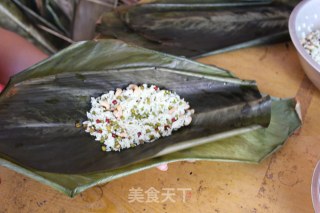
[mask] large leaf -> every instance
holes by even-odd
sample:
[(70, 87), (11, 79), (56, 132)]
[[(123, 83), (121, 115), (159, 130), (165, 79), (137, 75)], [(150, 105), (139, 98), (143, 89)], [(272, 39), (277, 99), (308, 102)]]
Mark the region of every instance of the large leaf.
[(74, 16), (74, 8), (77, 0), (68, 1), (62, 0), (41, 0), (37, 1), (33, 0), (12, 0), (19, 8), (24, 14), (24, 15), (28, 17), (28, 21), (38, 28), (41, 31), (45, 34), (46, 38), (54, 44), (57, 49), (61, 49), (73, 43), (73, 41), (70, 37), (72, 25), (72, 19)]
[(110, 11), (117, 6), (117, 0), (101, 0), (97, 1), (79, 0), (45, 0), (37, 1), (14, 0), (20, 7), (24, 11), (32, 18), (34, 22), (39, 23), (45, 23), (46, 26), (52, 30), (67, 37), (76, 41), (81, 40), (86, 40), (94, 38), (94, 31), (95, 25), (98, 19), (103, 12)]
[[(31, 168), (46, 171), (64, 173), (74, 173), (93, 172), (113, 169), (147, 159), (201, 144), (211, 142), (219, 138), (242, 133), (261, 126), (268, 126), (270, 118), (270, 97), (262, 97), (256, 87), (254, 82), (202, 74), (197, 67), (190, 71), (182, 70), (178, 64), (169, 68), (152, 65), (152, 67), (143, 61), (149, 61), (142, 56), (144, 52), (152, 57), (163, 58), (163, 62), (167, 63), (170, 57), (150, 51), (128, 46), (121, 42), (113, 40), (100, 42), (86, 42), (70, 48), (38, 66), (14, 77), (0, 98), (0, 150), (4, 156)], [(96, 97), (105, 92), (119, 88), (123, 88), (131, 83), (142, 84), (156, 84), (161, 88), (165, 88), (176, 92), (188, 101), (197, 113), (194, 115), (192, 125), (177, 132), (170, 137), (161, 138), (155, 142), (139, 146), (135, 148), (106, 154), (99, 149), (100, 143), (88, 143), (94, 140), (82, 129), (75, 128), (75, 121), (86, 119), (86, 113), (90, 108), (90, 97)], [(67, 62), (69, 68), (60, 73), (61, 59)], [(84, 60), (88, 60), (80, 70), (72, 64), (78, 64)], [(99, 69), (95, 64), (110, 66), (109, 69)], [(114, 69), (117, 62), (127, 67)], [(98, 53), (101, 59), (95, 57), (90, 60), (87, 55), (96, 56)], [(184, 59), (172, 60), (172, 62), (183, 61), (189, 63)], [(109, 57), (113, 62), (104, 59)], [(54, 161), (55, 156), (61, 156)], [(72, 52), (73, 56), (66, 53)], [(25, 107), (20, 107), (22, 103)]]
[[(294, 109), (295, 102), (291, 100), (275, 100), (272, 105), (272, 115), (270, 127), (253, 130), (259, 125), (267, 125), (269, 118), (270, 99), (261, 96), (253, 82), (243, 81), (231, 76), (227, 71), (188, 60), (128, 45), (120, 41), (110, 40), (97, 42), (84, 42), (73, 45), (43, 62), (13, 77), (0, 98), (0, 139), (1, 164), (52, 186), (72, 196), (94, 185), (120, 177), (157, 165), (162, 162), (170, 162), (187, 159), (225, 160), (236, 161), (257, 162), (282, 145), (285, 139), (301, 124)], [(98, 95), (106, 90), (136, 82), (158, 83), (162, 86), (176, 91), (187, 99), (196, 110), (193, 125), (175, 133), (166, 139), (117, 153), (104, 153), (100, 151), (98, 143), (91, 142), (92, 138), (74, 127), (74, 121), (82, 118), (89, 106), (89, 97)], [(51, 172), (73, 173), (66, 175)], [(115, 165), (108, 163), (108, 160), (112, 161)], [(191, 137), (195, 140), (187, 142)], [(177, 151), (171, 154), (166, 154), (172, 151)]]
[(260, 5), (269, 4), (273, 2), (279, 3), (283, 3), (292, 5), (296, 5), (297, 3), (301, 1), (302, 0), (200, 0), (202, 1), (196, 0), (143, 0), (140, 2), (147, 3), (167, 4), (192, 4), (197, 5), (202, 4), (216, 4), (216, 6), (234, 6), (239, 5), (237, 6), (250, 5)]
[(85, 40), (89, 40), (95, 38), (95, 24), (103, 12), (110, 11), (117, 6), (118, 2), (117, 0), (101, 0), (97, 1), (79, 0), (12, 0), (24, 13), (34, 25), (39, 27), (42, 30), (46, 32), (48, 37), (53, 41), (57, 48), (65, 47), (74, 41)]
[(217, 161), (238, 162), (257, 163), (275, 151), (282, 147), (287, 138), (300, 126), (300, 121), (295, 109), (295, 100), (284, 100), (274, 99), (272, 105), (272, 114), (270, 126), (266, 129), (261, 129), (229, 138), (218, 140), (214, 142), (184, 150), (131, 165), (121, 168), (113, 170), (88, 174), (68, 175), (44, 172), (26, 168), (4, 159), (0, 159), (0, 165), (4, 166), (50, 186), (72, 197), (93, 186), (104, 183), (147, 169), (157, 166), (163, 163), (167, 163), (186, 160), (196, 160)]
[(157, 1), (145, 4), (140, 4), (132, 6), (120, 7), (113, 11), (104, 14), (101, 22), (97, 27), (97, 31), (103, 36), (113, 37), (148, 48), (177, 55), (181, 55), (189, 57), (194, 57), (221, 49), (228, 50), (258, 44), (270, 42), (281, 41), (288, 39), (287, 23), (292, 7), (291, 5), (280, 4), (267, 1), (216, 1), (197, 1), (196, 3), (189, 1)]
[(45, 52), (50, 53), (48, 54), (56, 52), (56, 50), (48, 39), (41, 34), (29, 21), (26, 17), (16, 6), (16, 5), (9, 0), (5, 0), (0, 2), (0, 27), (2, 27), (6, 29), (17, 33), (24, 37), (33, 43)]

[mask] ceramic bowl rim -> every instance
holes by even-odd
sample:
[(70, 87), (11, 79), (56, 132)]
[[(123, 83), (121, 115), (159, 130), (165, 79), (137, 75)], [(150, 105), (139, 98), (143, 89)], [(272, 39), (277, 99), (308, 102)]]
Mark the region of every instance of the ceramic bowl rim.
[(292, 12), (289, 19), (289, 33), (292, 41), (300, 56), (302, 56), (305, 61), (319, 74), (320, 74), (320, 64), (317, 63), (305, 50), (301, 44), (301, 42), (298, 37), (297, 34), (296, 29), (296, 25), (295, 27), (297, 16), (301, 10), (303, 10), (305, 6), (309, 3), (314, 1), (318, 1), (320, 4), (320, 0), (304, 0), (297, 5)]

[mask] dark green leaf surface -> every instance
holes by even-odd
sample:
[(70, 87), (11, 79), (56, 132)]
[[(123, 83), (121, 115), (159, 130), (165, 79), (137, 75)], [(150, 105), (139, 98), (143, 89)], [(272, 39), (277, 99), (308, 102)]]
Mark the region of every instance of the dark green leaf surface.
[[(57, 27), (52, 19), (52, 23), (48, 17), (49, 15), (46, 6), (46, 0), (38, 1), (37, 2), (32, 0), (31, 1), (21, 0), (12, 0), (20, 9), (23, 13), (23, 14), (29, 18), (28, 20), (29, 22), (34, 24), (35, 25), (42, 25), (60, 34), (61, 34), (65, 33), (60, 29), (58, 25)], [(62, 15), (61, 20), (65, 17)]]
[(50, 54), (56, 52), (55, 48), (53, 46), (50, 41), (46, 38), (33, 26), (22, 12), (18, 9), (14, 3), (9, 0), (2, 0), (4, 1), (0, 1), (0, 27), (2, 27), (8, 30), (15, 32), (24, 37), (33, 43), (45, 52), (50, 53)]
[[(301, 125), (294, 108), (296, 103), (292, 100), (273, 100), (270, 127), (255, 129), (257, 124), (266, 125), (269, 121), (270, 99), (261, 96), (253, 82), (239, 80), (224, 70), (184, 59), (128, 45), (120, 41), (108, 40), (97, 42), (84, 42), (73, 45), (43, 62), (13, 77), (0, 98), (0, 147), (1, 157), (0, 164), (38, 180), (72, 196), (94, 185), (105, 182), (164, 163), (188, 159), (257, 162), (281, 146), (289, 135)], [(159, 83), (161, 87), (175, 90), (187, 99), (196, 110), (193, 125), (175, 133), (164, 141), (153, 142), (150, 147), (142, 146), (122, 152), (127, 154), (114, 153), (108, 157), (109, 153), (100, 152), (99, 144), (81, 130), (74, 127), (74, 120), (80, 118), (90, 106), (88, 97), (98, 95), (117, 86), (124, 86), (133, 81)], [(123, 164), (109, 164), (106, 168), (102, 162), (107, 158), (119, 161)], [(81, 159), (78, 164), (74, 164), (76, 159)], [(74, 174), (58, 174), (57, 172), (68, 173)], [(191, 137), (195, 140), (186, 142)], [(51, 162), (46, 156), (51, 156)], [(130, 153), (137, 153), (137, 157)], [(177, 143), (172, 144), (171, 139)], [(180, 150), (182, 145), (185, 150)], [(171, 151), (177, 151), (167, 155)], [(160, 154), (164, 155), (154, 158)]]
[(26, 168), (4, 159), (0, 159), (0, 165), (4, 166), (34, 179), (52, 187), (72, 197), (93, 186), (104, 183), (147, 169), (154, 167), (163, 163), (167, 163), (186, 160), (199, 160), (216, 161), (239, 162), (257, 163), (275, 151), (282, 147), (287, 138), (300, 126), (300, 121), (295, 109), (295, 100), (284, 100), (274, 99), (272, 106), (272, 114), (270, 126), (266, 129), (260, 129), (247, 133), (206, 144), (152, 159), (114, 170), (88, 174), (68, 175), (53, 173), (42, 172), (35, 170)]
[[(242, 81), (238, 79), (234, 79), (233, 75), (227, 71), (217, 67), (205, 65), (191, 60), (149, 50), (135, 46), (128, 45), (123, 42), (115, 40), (105, 40), (107, 41), (93, 42), (95, 41), (85, 42), (79, 42), (61, 51), (57, 54), (25, 71), (18, 74), (13, 77), (10, 83), (15, 84), (27, 80), (44, 77), (50, 75), (54, 75), (66, 72), (71, 72), (73, 73), (106, 70), (131, 68), (152, 67), (160, 67), (170, 69), (175, 69), (187, 71), (191, 71), (198, 74), (211, 74), (217, 77), (226, 78), (227, 80), (241, 83)], [(250, 84), (254, 85), (254, 82), (243, 81), (244, 84)]]
[[(151, 3), (137, 5), (117, 8), (114, 12), (105, 13), (102, 18), (102, 22), (97, 27), (97, 31), (104, 36), (114, 37), (128, 42), (148, 48), (176, 55), (182, 55), (188, 57), (194, 57), (218, 50), (225, 50), (258, 44), (279, 41), (283, 41), (283, 39), (288, 39), (287, 24), (292, 7), (267, 1), (199, 1), (197, 4), (189, 2), (180, 3), (181, 1), (160, 2), (156, 1)], [(284, 35), (279, 38), (279, 34)]]
[(48, 33), (46, 37), (50, 38), (59, 49), (64, 46), (68, 45), (74, 41), (87, 40), (93, 39), (95, 36), (95, 24), (103, 12), (110, 11), (117, 6), (117, 0), (101, 0), (97, 1), (77, 0), (12, 0), (30, 20), (35, 26)]
[[(100, 61), (96, 58), (88, 62), (95, 71), (89, 70), (75, 71), (76, 67), (71, 65), (77, 61), (69, 61), (68, 69), (58, 73), (53, 70), (54, 65), (45, 73), (45, 63), (39, 66), (24, 72), (25, 79), (17, 81), (22, 74), (15, 77), (1, 96), (0, 100), (0, 150), (2, 154), (19, 163), (32, 168), (44, 171), (76, 174), (114, 169), (136, 162), (212, 141), (218, 138), (237, 134), (262, 126), (268, 126), (270, 118), (270, 100), (268, 96), (262, 97), (253, 82), (235, 79), (204, 75), (200, 73), (196, 73), (197, 69), (187, 72), (176, 66), (172, 69), (157, 67), (147, 67), (141, 63), (138, 68), (132, 68), (129, 62), (138, 63), (135, 59), (130, 57), (138, 54), (132, 46), (132, 52), (126, 52), (129, 46), (114, 40), (101, 42), (88, 42), (81, 44), (72, 51), (78, 52), (85, 47), (94, 54), (109, 52), (111, 58), (115, 59), (116, 52), (124, 50), (120, 57), (127, 57), (120, 62), (129, 67), (120, 69), (97, 70), (95, 65)], [(140, 84), (154, 84), (158, 86), (175, 92), (187, 100), (196, 112), (191, 125), (176, 132), (172, 136), (162, 138), (153, 143), (144, 144), (132, 149), (127, 149), (123, 151), (106, 153), (101, 151), (99, 143), (90, 143), (94, 139), (82, 130), (75, 127), (76, 121), (86, 121), (86, 113), (90, 108), (90, 99), (117, 88), (124, 88), (131, 83)], [(42, 70), (41, 77), (34, 78), (35, 70)], [(154, 55), (162, 55), (151, 51), (136, 49)], [(96, 46), (109, 47), (97, 52)], [(69, 56), (62, 53), (57, 55), (65, 59)], [(108, 61), (102, 60), (101, 64), (108, 65)], [(84, 55), (77, 60), (85, 60), (86, 56)], [(124, 45), (118, 49), (114, 49), (120, 44)], [(51, 58), (51, 62), (61, 62)], [(51, 160), (58, 156), (57, 160)]]
[(70, 1), (62, 0), (41, 0), (37, 1), (33, 0), (12, 0), (19, 8), (28, 19), (28, 21), (38, 28), (45, 36), (57, 49), (61, 49), (69, 45), (74, 42), (67, 36), (70, 36), (71, 26), (74, 10), (75, 4), (74, 0)]

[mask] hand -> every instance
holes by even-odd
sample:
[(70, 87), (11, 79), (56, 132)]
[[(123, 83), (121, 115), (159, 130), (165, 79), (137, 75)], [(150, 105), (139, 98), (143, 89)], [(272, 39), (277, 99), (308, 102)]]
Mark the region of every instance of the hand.
[(22, 37), (15, 33), (8, 31), (4, 29), (0, 28), (0, 84), (5, 85), (8, 81), (11, 76), (23, 70), (44, 59), (48, 57), (45, 53), (42, 52), (36, 47), (31, 43)]

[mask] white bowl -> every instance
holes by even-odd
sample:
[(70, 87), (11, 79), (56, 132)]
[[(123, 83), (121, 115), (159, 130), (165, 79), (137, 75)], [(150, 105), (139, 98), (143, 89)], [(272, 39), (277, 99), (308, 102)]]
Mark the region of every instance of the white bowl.
[(312, 179), (311, 191), (312, 197), (312, 201), (314, 209), (316, 213), (320, 212), (320, 161), (319, 161), (316, 166), (314, 170), (313, 176)]
[(292, 12), (290, 16), (289, 23), (289, 32), (293, 43), (297, 50), (301, 64), (304, 70), (308, 77), (314, 84), (320, 90), (320, 65), (316, 62), (311, 57), (302, 46), (301, 41), (304, 37), (312, 31), (316, 30), (320, 30), (320, 0), (304, 0), (297, 5)]

